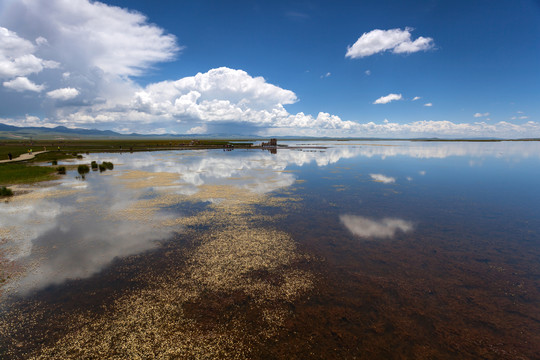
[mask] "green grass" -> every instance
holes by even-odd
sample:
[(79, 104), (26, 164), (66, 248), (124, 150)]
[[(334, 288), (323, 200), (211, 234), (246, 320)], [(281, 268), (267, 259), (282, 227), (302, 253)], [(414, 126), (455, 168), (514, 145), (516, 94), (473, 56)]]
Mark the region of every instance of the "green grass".
[(32, 183), (42, 181), (52, 180), (56, 178), (55, 174), (56, 170), (55, 168), (42, 166), (29, 166), (23, 163), (10, 163), (6, 164), (0, 164), (0, 182), (3, 186), (8, 185), (24, 183)]
[(61, 151), (51, 151), (49, 152), (37, 155), (34, 160), (31, 161), (34, 162), (51, 162), (56, 160), (56, 161), (64, 159), (72, 159), (73, 157), (72, 155)]
[(11, 153), (14, 159), (20, 155), (27, 153), (28, 147), (21, 144), (18, 144), (10, 142), (9, 143), (5, 143), (0, 146), (0, 160), (7, 160), (8, 158), (8, 153)]
[[(145, 139), (126, 139), (110, 140), (83, 139), (81, 140), (0, 140), (0, 159), (8, 159), (8, 153), (11, 152), (14, 158), (22, 154), (27, 153), (30, 148), (34, 152), (43, 151), (45, 147), (49, 152), (43, 154), (37, 155), (35, 161), (51, 161), (55, 159), (72, 158), (74, 154), (102, 152), (120, 152), (161, 150), (170, 149), (192, 149), (221, 148), (225, 145), (231, 143), (227, 140), (205, 140), (173, 139), (175, 140)], [(249, 147), (248, 143), (241, 143), (242, 140), (234, 140), (235, 147)]]

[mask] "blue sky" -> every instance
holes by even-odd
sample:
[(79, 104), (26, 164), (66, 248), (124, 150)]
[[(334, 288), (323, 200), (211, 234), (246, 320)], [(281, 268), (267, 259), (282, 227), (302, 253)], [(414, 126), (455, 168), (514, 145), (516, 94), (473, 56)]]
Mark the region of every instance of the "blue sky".
[(23, 126), (65, 126), (116, 130), (121, 132), (168, 133), (412, 137), (540, 137), (540, 2), (531, 0), (513, 1), (298, 1), (234, 1), (119, 1), (91, 2), (84, 0), (61, 1), (0, 0), (0, 122)]

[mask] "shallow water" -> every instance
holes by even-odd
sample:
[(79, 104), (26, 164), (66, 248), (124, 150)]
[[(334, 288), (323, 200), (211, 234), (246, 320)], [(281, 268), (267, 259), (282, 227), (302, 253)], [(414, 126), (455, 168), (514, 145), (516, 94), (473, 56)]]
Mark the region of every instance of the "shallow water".
[(70, 164), (113, 161), (113, 171), (91, 172), (79, 180), (75, 171), (46, 186), (15, 189), (21, 193), (0, 206), (1, 325), (0, 354), (7, 358), (161, 357), (200, 358), (509, 358), (540, 358), (540, 185), (540, 142), (473, 142), (341, 141), (337, 142), (285, 142), (291, 149), (278, 149), (276, 154), (259, 150), (215, 150), (104, 154), (92, 154)]

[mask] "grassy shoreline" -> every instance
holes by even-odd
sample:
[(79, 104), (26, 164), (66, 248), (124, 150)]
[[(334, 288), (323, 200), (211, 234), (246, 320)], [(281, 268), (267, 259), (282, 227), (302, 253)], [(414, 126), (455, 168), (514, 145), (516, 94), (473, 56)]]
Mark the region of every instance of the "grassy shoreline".
[(14, 158), (27, 153), (30, 148), (34, 152), (47, 150), (47, 152), (37, 155), (32, 159), (18, 162), (0, 163), (0, 186), (6, 186), (20, 184), (28, 184), (57, 179), (56, 166), (35, 166), (34, 163), (50, 162), (57, 160), (76, 158), (78, 154), (85, 154), (101, 152), (131, 152), (177, 150), (220, 149), (234, 144), (234, 148), (258, 148), (248, 141), (210, 140), (129, 140), (38, 140), (34, 141), (24, 140), (6, 140), (0, 141), (0, 159), (5, 160), (10, 152)]
[(44, 166), (33, 166), (22, 163), (9, 163), (7, 164), (0, 164), (0, 186), (9, 186), (17, 184), (26, 184), (53, 180), (57, 178), (56, 172), (56, 167)]
[[(131, 139), (113, 140), (92, 140), (82, 139), (80, 140), (0, 140), (0, 159), (7, 159), (9, 152), (15, 158), (22, 154), (27, 153), (29, 149), (35, 151), (49, 150), (48, 154), (55, 153), (65, 153), (69, 154), (76, 153), (107, 152), (145, 151), (158, 150), (185, 149), (196, 149), (219, 148), (232, 144), (237, 148), (248, 148), (252, 147), (253, 141), (243, 140), (236, 140), (232, 141), (228, 140), (143, 140), (139, 139), (135, 140)], [(43, 161), (44, 155), (37, 156), (35, 161)], [(45, 157), (45, 161), (49, 160)]]

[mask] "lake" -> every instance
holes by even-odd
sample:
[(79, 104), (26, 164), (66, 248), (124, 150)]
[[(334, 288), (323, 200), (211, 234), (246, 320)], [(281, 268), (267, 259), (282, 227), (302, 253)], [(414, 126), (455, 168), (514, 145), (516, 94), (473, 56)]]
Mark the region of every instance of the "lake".
[(90, 154), (67, 165), (107, 161), (114, 163), (114, 170), (92, 171), (82, 178), (72, 169), (60, 180), (16, 189), (20, 194), (0, 204), (0, 358), (127, 358), (366, 359), (437, 358), (534, 359), (540, 356), (540, 142), (288, 141), (274, 153), (261, 150), (204, 150)]

